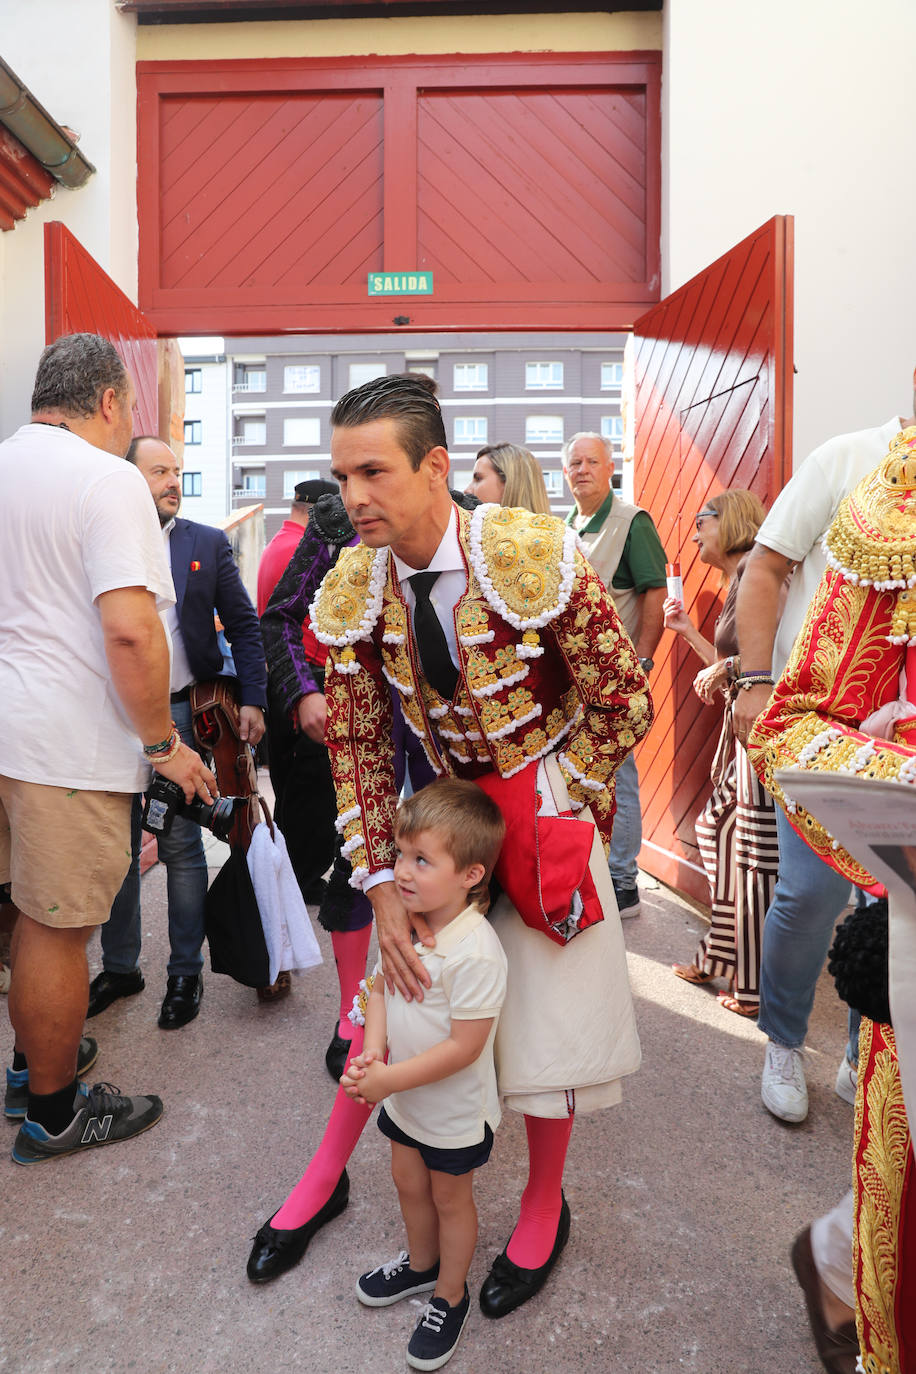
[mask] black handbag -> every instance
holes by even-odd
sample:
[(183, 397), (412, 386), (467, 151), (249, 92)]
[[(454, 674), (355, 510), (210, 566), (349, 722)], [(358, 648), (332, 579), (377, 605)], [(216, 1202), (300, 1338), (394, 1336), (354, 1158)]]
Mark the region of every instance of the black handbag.
[(205, 906), (205, 929), (210, 951), (210, 961), (212, 972), (225, 974), (244, 986), (261, 989), (269, 984), (269, 957), (260, 914), (244, 850), (233, 846), (228, 858), (208, 890)]

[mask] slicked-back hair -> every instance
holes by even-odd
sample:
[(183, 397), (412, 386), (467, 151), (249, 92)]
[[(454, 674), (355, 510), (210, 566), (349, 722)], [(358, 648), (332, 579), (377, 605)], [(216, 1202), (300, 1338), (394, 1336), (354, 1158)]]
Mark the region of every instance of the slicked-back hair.
[(399, 441), (414, 471), (418, 471), (426, 454), (434, 447), (448, 447), (441, 411), (436, 396), (436, 381), (422, 373), (389, 374), (376, 378), (348, 392), (338, 400), (331, 414), (331, 428), (353, 428), (381, 419), (393, 419), (397, 426)]
[(496, 803), (473, 782), (452, 778), (442, 778), (431, 783), (399, 804), (394, 821), (394, 840), (413, 838), (424, 832), (434, 832), (459, 871), (478, 863), (485, 865), (485, 875), (468, 894), (468, 901), (485, 907), (487, 883), (500, 851), (505, 833), (505, 821)]
[(77, 333), (60, 337), (45, 348), (40, 358), (31, 400), (31, 408), (33, 415), (48, 411), (58, 411), (74, 417), (91, 417), (98, 412), (104, 392), (112, 388), (121, 401), (128, 393), (128, 374), (121, 358), (109, 340), (90, 333)]

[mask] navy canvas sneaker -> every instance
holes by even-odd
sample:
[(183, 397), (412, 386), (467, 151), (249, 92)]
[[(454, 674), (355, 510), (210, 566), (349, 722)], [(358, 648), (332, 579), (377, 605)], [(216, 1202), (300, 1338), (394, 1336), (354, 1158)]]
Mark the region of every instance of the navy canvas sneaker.
[(424, 1272), (411, 1269), (408, 1251), (401, 1251), (397, 1258), (384, 1264), (361, 1276), (357, 1282), (356, 1291), (359, 1301), (365, 1305), (377, 1307), (390, 1305), (408, 1297), (434, 1289), (439, 1276), (439, 1263)]
[(454, 1353), (469, 1315), (470, 1303), (468, 1290), (466, 1285), (463, 1300), (454, 1306), (450, 1306), (443, 1298), (435, 1297), (425, 1306), (409, 1343), (406, 1356), (408, 1365), (412, 1368), (420, 1370), (435, 1370), (446, 1364)]

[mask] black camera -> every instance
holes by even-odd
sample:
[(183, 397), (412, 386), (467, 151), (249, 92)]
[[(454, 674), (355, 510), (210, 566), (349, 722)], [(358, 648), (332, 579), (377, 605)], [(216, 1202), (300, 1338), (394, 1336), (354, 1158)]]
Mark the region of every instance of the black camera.
[(190, 803), (186, 802), (181, 785), (155, 774), (146, 792), (146, 799), (141, 822), (144, 829), (157, 836), (169, 834), (175, 816), (180, 815), (200, 826), (209, 829), (217, 839), (228, 842), (230, 833), (236, 813), (247, 805), (249, 799), (244, 797), (223, 797), (209, 805), (196, 796)]

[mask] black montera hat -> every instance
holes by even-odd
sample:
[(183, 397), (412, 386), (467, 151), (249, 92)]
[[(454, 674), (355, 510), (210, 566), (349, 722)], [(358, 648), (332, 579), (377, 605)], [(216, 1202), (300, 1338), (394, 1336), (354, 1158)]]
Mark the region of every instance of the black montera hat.
[(323, 495), (336, 495), (339, 487), (334, 483), (321, 479), (312, 479), (300, 482), (293, 488), (296, 502), (315, 504)]

